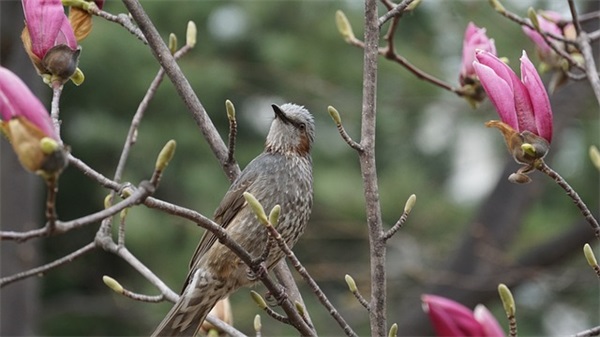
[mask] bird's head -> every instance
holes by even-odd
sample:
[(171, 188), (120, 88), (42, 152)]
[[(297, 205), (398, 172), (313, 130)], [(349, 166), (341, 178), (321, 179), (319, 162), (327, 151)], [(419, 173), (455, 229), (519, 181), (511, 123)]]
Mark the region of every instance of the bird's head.
[(314, 119), (310, 112), (302, 106), (290, 103), (287, 103), (280, 106), (273, 104), (272, 107), (275, 113), (275, 117), (271, 125), (266, 142), (266, 151), (270, 152), (287, 153), (295, 153), (301, 155), (308, 155), (311, 149), (315, 133)]

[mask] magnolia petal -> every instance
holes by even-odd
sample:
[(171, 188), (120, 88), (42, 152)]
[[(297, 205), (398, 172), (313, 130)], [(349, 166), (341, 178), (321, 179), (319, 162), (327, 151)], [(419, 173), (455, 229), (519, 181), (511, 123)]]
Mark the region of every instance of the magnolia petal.
[(481, 84), (487, 93), (492, 103), (495, 107), (502, 121), (517, 131), (519, 127), (514, 102), (514, 96), (512, 84), (506, 70), (507, 66), (503, 62), (496, 58), (490, 59), (491, 54), (477, 51), (477, 61), (473, 63), (476, 73), (480, 80)]
[(60, 30), (55, 41), (55, 45), (66, 44), (70, 49), (75, 50), (78, 48), (77, 40), (69, 19), (63, 14), (61, 26)]
[(39, 59), (43, 58), (46, 52), (55, 45), (56, 38), (63, 24), (63, 18), (65, 18), (64, 10), (60, 0), (23, 0), (22, 3), (27, 27), (32, 43), (32, 51)]
[(531, 101), (534, 117), (535, 129), (529, 129), (536, 134), (551, 142), (553, 130), (552, 112), (550, 102), (545, 88), (541, 79), (534, 66), (529, 59), (525, 51), (523, 51), (523, 55), (520, 59), (521, 63), (521, 73), (522, 81), (527, 89)]
[(58, 139), (55, 132), (51, 119), (46, 109), (35, 95), (29, 89), (22, 80), (6, 68), (0, 67), (0, 115), (4, 121), (8, 121), (19, 116), (23, 117), (34, 125), (45, 135), (54, 139)]
[(424, 309), (429, 316), (435, 331), (438, 336), (483, 336), (483, 329), (478, 321), (476, 321), (471, 310), (459, 303), (443, 297), (432, 295), (423, 295), (422, 300), (424, 305)]
[(498, 322), (488, 309), (482, 304), (478, 304), (474, 309), (473, 313), (475, 318), (481, 325), (484, 331), (484, 336), (489, 337), (505, 337), (504, 331), (501, 327)]
[(496, 52), (494, 40), (487, 37), (485, 28), (478, 28), (473, 22), (469, 22), (465, 32), (463, 43), (462, 58), (461, 68), (459, 80), (464, 87), (466, 78), (475, 76), (475, 71), (473, 67), (473, 61), (475, 61), (475, 51), (479, 49), (484, 50), (496, 55)]

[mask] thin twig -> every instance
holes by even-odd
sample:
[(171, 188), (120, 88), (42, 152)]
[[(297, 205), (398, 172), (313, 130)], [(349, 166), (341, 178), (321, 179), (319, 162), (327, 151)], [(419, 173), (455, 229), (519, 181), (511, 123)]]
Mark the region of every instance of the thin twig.
[(0, 288), (11, 283), (36, 275), (43, 275), (43, 273), (67, 263), (71, 262), (77, 258), (80, 257), (96, 248), (95, 242), (92, 242), (74, 252), (52, 262), (39, 267), (30, 269), (24, 272), (18, 273), (14, 275), (1, 278), (0, 281)]
[(578, 18), (580, 23), (590, 20), (594, 20), (600, 18), (600, 11), (594, 11), (592, 12), (584, 13), (579, 15)]
[(573, 1), (574, 0), (568, 0), (569, 7), (572, 17), (572, 21), (578, 36), (583, 31), (580, 23), (575, 5)]
[(389, 239), (401, 228), (408, 218), (409, 213), (408, 212), (404, 212), (396, 223), (383, 235), (383, 239), (387, 241)]
[(165, 298), (172, 302), (176, 302), (179, 296), (174, 292), (148, 268), (141, 262), (125, 247), (119, 246), (110, 239), (110, 237), (101, 236), (97, 236), (95, 240), (95, 244), (102, 248), (106, 251), (114, 254), (120, 257), (129, 264), (156, 287), (158, 288)]
[(560, 187), (564, 189), (567, 195), (571, 198), (574, 203), (579, 209), (586, 220), (591, 226), (595, 233), (596, 237), (600, 239), (600, 226), (585, 203), (583, 201), (578, 194), (558, 173), (551, 169), (548, 165), (541, 161), (539, 165), (536, 168), (543, 173), (547, 175), (555, 181)]
[(600, 326), (597, 326), (590, 329), (583, 331), (580, 332), (572, 336), (573, 337), (585, 337), (600, 336)]
[[(455, 87), (425, 72), (412, 64), (405, 58), (397, 53), (387, 46), (387, 47), (378, 49), (378, 54), (385, 57), (387, 59), (395, 62), (399, 64), (405, 68), (419, 79), (426, 81), (443, 89), (454, 93), (459, 96), (463, 96), (464, 94), (461, 88)], [(350, 44), (360, 48), (364, 49), (365, 45), (363, 41), (355, 38), (349, 41)]]
[(133, 292), (124, 288), (123, 289), (121, 294), (124, 296), (134, 300), (142, 302), (157, 303), (161, 302), (165, 300), (165, 298), (164, 294), (157, 295), (151, 296), (153, 295), (146, 295)]
[[(517, 23), (522, 26), (526, 26), (532, 30), (536, 31), (536, 29), (530, 22), (511, 12), (505, 9), (502, 11), (497, 11), (498, 13), (512, 21)], [(563, 36), (557, 35), (553, 33), (549, 32), (545, 32), (541, 35), (545, 35), (553, 39), (566, 43), (573, 45), (577, 44), (575, 41), (568, 39)]]
[(231, 118), (228, 118), (229, 122), (229, 126), (228, 147), (228, 154), (227, 161), (231, 164), (235, 163), (235, 159), (234, 155), (236, 142), (237, 132), (237, 122), (235, 117)]
[(356, 337), (358, 336), (352, 329), (340, 314), (317, 284), (286, 243), (281, 235), (271, 223), (266, 225), (270, 237), (276, 241), (279, 247), (285, 255), (290, 261), (292, 265), (298, 272), (302, 276), (323, 306), (327, 309), (329, 313), (343, 330), (347, 336)]
[(441, 88), (450, 91), (460, 96), (464, 95), (460, 88), (455, 87), (423, 71), (412, 64), (408, 60), (397, 53), (383, 52), (382, 55), (389, 59), (398, 63), (404, 67), (412, 73), (419, 79), (424, 80), (433, 84)]
[(264, 310), (267, 315), (280, 322), (286, 324), (291, 325), (290, 319), (278, 313), (268, 306), (265, 306), (263, 310)]
[(127, 209), (125, 209), (121, 211), (118, 233), (118, 240), (117, 242), (118, 246), (125, 246), (125, 238), (126, 234), (125, 230), (126, 224), (126, 214), (123, 214), (123, 212), (127, 212)]
[(354, 292), (353, 290), (352, 293), (361, 305), (368, 311), (370, 311), (370, 306), (368, 302), (364, 297), (359, 291), (357, 288)]
[(517, 337), (517, 324), (516, 317), (513, 315), (512, 315), (508, 317), (509, 325), (509, 337)]
[(53, 92), (51, 104), (51, 110), (50, 114), (53, 122), (56, 133), (59, 137), (59, 144), (63, 145), (62, 144), (62, 137), (60, 137), (60, 131), (61, 127), (60, 126), (61, 124), (59, 115), (60, 111), (60, 99), (63, 87), (64, 86), (61, 85), (53, 87)]
[(121, 185), (99, 173), (86, 164), (81, 160), (75, 157), (69, 153), (68, 156), (69, 165), (78, 169), (87, 176), (99, 183), (101, 186), (105, 187), (114, 191), (120, 191)]
[(578, 37), (579, 46), (585, 61), (584, 71), (585, 71), (598, 103), (600, 106), (600, 78), (597, 71), (596, 67), (595, 58), (591, 46), (591, 41), (589, 37), (585, 31), (582, 31)]
[(357, 142), (355, 141), (349, 136), (344, 127), (342, 123), (336, 123), (336, 124), (338, 131), (342, 138), (350, 147), (359, 152), (363, 152), (364, 150), (362, 146)]
[(55, 228), (57, 219), (56, 208), (56, 199), (58, 191), (58, 185), (57, 183), (58, 179), (58, 175), (52, 175), (46, 179), (47, 192), (46, 205), (46, 219), (47, 223), (46, 228), (48, 235), (51, 235)]
[(378, 19), (378, 24), (380, 28), (385, 22), (386, 22), (392, 18), (397, 18), (401, 17), (404, 12), (404, 10), (415, 0), (404, 0)]
[(148, 44), (147, 40), (140, 30), (132, 21), (130, 16), (123, 14), (114, 15), (110, 13), (104, 11), (95, 6), (90, 6), (89, 12), (94, 15), (101, 17), (109, 21), (117, 23), (124, 27), (128, 31), (145, 44)]
[[(64, 222), (57, 221), (55, 229), (52, 233), (52, 235), (62, 234), (71, 230), (100, 221), (113, 215), (128, 207), (138, 204), (144, 200), (147, 196), (151, 194), (152, 190), (144, 187), (136, 188), (132, 195), (118, 203), (101, 211), (73, 220)], [(47, 229), (45, 227), (40, 229), (24, 232), (0, 231), (0, 240), (8, 240), (25, 241), (37, 237), (43, 236), (47, 234)]]

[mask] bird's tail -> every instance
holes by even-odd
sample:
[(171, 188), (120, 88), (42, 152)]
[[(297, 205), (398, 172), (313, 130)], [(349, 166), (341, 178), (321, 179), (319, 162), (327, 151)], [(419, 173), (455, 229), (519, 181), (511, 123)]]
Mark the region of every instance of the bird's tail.
[(200, 328), (202, 323), (217, 301), (228, 294), (221, 284), (215, 284), (215, 282), (206, 282), (206, 278), (199, 277), (199, 279), (190, 282), (176, 303), (152, 334), (153, 337), (164, 336), (195, 336)]

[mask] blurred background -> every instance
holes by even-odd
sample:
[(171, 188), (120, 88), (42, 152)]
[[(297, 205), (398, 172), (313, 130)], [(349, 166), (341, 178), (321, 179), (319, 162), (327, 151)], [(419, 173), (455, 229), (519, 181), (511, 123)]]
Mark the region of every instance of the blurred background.
[[(472, 308), (483, 302), (506, 327), (495, 287), (501, 282), (512, 287), (516, 300), (520, 336), (573, 334), (598, 324), (600, 298), (597, 278), (580, 253), (584, 242), (594, 242), (592, 230), (563, 191), (547, 177), (535, 172), (531, 185), (513, 185), (506, 178), (518, 168), (507, 153), (501, 134), (482, 125), (497, 116), (489, 101), (474, 110), (464, 100), (418, 79), (399, 65), (380, 58), (378, 80), (377, 161), (383, 218), (387, 228), (396, 222), (410, 193), (417, 195), (417, 203), (403, 229), (388, 242), (388, 323), (399, 323), (399, 336), (432, 335), (428, 321), (420, 307), (420, 295), (429, 292), (451, 297)], [(242, 168), (261, 151), (272, 116), (271, 103), (295, 102), (306, 106), (316, 117), (317, 136), (313, 154), (315, 198), (310, 227), (293, 251), (358, 334), (369, 335), (368, 314), (347, 289), (343, 276), (350, 273), (367, 299), (370, 285), (367, 231), (360, 173), (356, 153), (343, 142), (326, 110), (330, 104), (340, 111), (346, 131), (359, 141), (362, 86), (362, 50), (346, 44), (335, 27), (335, 11), (344, 10), (358, 38), (362, 38), (363, 2), (348, 1), (142, 1), (143, 5), (165, 39), (174, 32), (183, 45), (188, 19), (198, 26), (197, 46), (178, 62), (222, 136), (227, 138), (228, 126), (224, 103), (227, 98), (236, 105), (239, 129), (236, 158)], [(172, 305), (137, 302), (115, 294), (102, 283), (102, 275), (110, 275), (131, 291), (153, 295), (159, 292), (122, 260), (99, 249), (49, 273), (1, 288), (0, 335), (92, 336), (149, 334)], [(61, 102), (62, 136), (74, 155), (109, 178), (114, 172), (133, 114), (159, 67), (148, 48), (118, 25), (94, 17), (94, 31), (83, 42), (79, 66), (87, 78), (81, 87), (66, 83)], [(170, 82), (165, 80), (147, 109), (123, 179), (137, 184), (151, 175), (157, 153), (168, 139), (177, 140), (177, 152), (154, 196), (211, 215), (230, 184)], [(415, 12), (403, 16), (396, 35), (396, 50), (419, 68), (457, 86), (463, 33), (469, 21), (487, 28), (487, 35), (495, 39), (499, 55), (508, 57), (514, 70), (524, 48), (536, 64), (534, 46), (523, 34), (520, 27), (494, 12), (487, 1), (455, 1), (425, 0)], [(551, 96), (557, 129), (547, 163), (566, 178), (597, 216), (599, 200), (599, 176), (586, 155), (590, 144), (599, 145), (598, 107), (587, 82), (570, 82)], [(192, 223), (141, 206), (129, 211), (126, 243), (130, 250), (174, 290), (179, 291), (202, 229)], [(45, 187), (41, 178), (23, 171), (4, 136), (0, 143), (1, 164), (0, 225), (2, 230), (28, 230), (43, 225)], [(62, 235), (23, 243), (1, 242), (1, 276), (6, 276), (55, 260), (93, 241), (98, 224)], [(23, 21), (20, 1), (0, 1), (1, 64), (17, 73), (49, 107), (51, 92), (40, 80), (23, 51), (19, 37)], [(102, 209), (107, 191), (72, 167), (61, 175), (57, 209), (60, 220), (74, 219)], [(297, 332), (264, 315), (251, 300), (247, 288), (232, 296), (235, 327), (250, 335), (255, 314), (262, 315), (264, 336), (293, 335)], [(341, 331), (296, 274), (317, 331), (323, 335), (342, 335)], [(569, 18), (567, 1), (512, 1), (502, 1), (506, 8), (524, 17), (528, 7), (557, 10)], [(575, 1), (580, 12), (598, 10), (598, 1)], [(119, 1), (107, 1), (104, 10), (115, 14), (127, 11)], [(596, 21), (587, 30), (598, 29)]]

